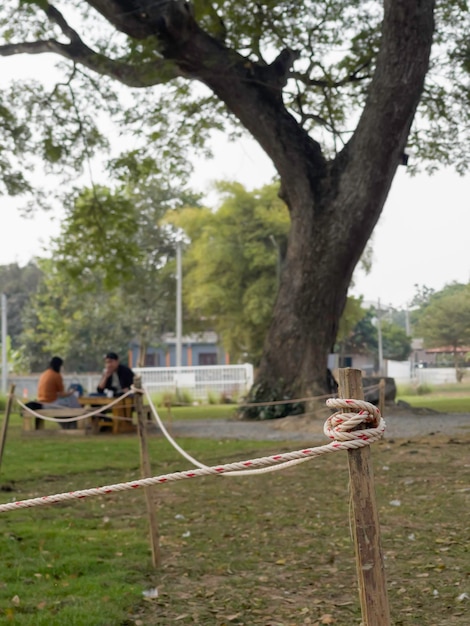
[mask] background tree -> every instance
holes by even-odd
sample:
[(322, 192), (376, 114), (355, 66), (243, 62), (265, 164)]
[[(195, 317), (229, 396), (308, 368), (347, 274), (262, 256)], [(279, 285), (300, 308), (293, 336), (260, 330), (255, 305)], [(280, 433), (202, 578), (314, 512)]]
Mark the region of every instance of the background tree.
[[(347, 355), (356, 354), (369, 355), (373, 357), (375, 370), (379, 370), (379, 354), (377, 320), (377, 311), (375, 307), (369, 307), (367, 310), (362, 308), (362, 315), (354, 327), (350, 329), (348, 335), (344, 337), (342, 344), (340, 344), (340, 354)], [(391, 360), (406, 360), (411, 352), (411, 338), (407, 336), (405, 329), (395, 322), (383, 319), (383, 311), (381, 311), (381, 322), (382, 346), (383, 358)]]
[[(164, 145), (163, 157), (173, 158), (172, 145), (204, 139), (212, 122), (218, 125), (227, 115), (248, 131), (271, 158), (280, 176), (283, 197), (290, 211), (291, 227), (280, 286), (258, 373), (258, 400), (273, 387), (292, 397), (324, 387), (326, 358), (334, 342), (353, 270), (378, 219), (408, 138), (434, 158), (455, 158), (463, 169), (467, 133), (460, 133), (455, 108), (461, 97), (459, 83), (466, 59), (465, 28), (460, 3), (444, 3), (438, 13), (440, 29), (436, 38), (440, 47), (433, 63), (438, 75), (445, 76), (446, 63), (454, 52), (448, 94), (441, 81), (426, 85), (423, 112), (429, 112), (428, 122), (409, 132), (424, 87), (434, 29), (434, 0), (398, 0), (384, 3), (383, 14), (377, 3), (268, 1), (254, 4), (132, 0), (76, 0), (77, 13), (68, 12), (68, 20), (57, 7), (71, 8), (69, 3), (34, 0), (2, 10), (4, 45), (0, 47), (0, 55), (53, 52), (73, 63), (73, 70), (54, 95), (55, 114), (64, 114), (67, 105), (73, 130), (79, 128), (83, 114), (72, 87), (75, 80), (86, 84), (85, 94), (102, 92), (113, 109), (108, 80), (94, 81), (93, 73), (142, 89), (165, 83), (170, 88), (158, 96), (154, 90), (148, 91), (148, 108), (133, 105), (123, 117), (127, 126), (148, 124), (151, 146)], [(38, 139), (51, 163), (74, 154), (73, 132), (67, 133), (66, 124), (53, 126), (42, 112), (43, 123)], [(27, 104), (36, 116), (45, 97), (36, 89)], [(97, 143), (92, 122), (87, 118), (90, 151)], [(187, 79), (200, 81), (207, 89), (189, 91)], [(443, 123), (449, 130), (449, 142), (441, 131)], [(178, 104), (184, 119), (172, 113)], [(135, 101), (146, 105), (142, 94)]]
[(382, 333), (383, 355), (385, 359), (400, 361), (406, 360), (409, 356), (411, 352), (411, 337), (407, 336), (406, 331), (403, 327), (393, 322), (385, 321), (382, 321), (381, 329)]
[(462, 355), (459, 354), (458, 349), (464, 346), (470, 346), (470, 284), (464, 284), (452, 283), (439, 292), (433, 294), (419, 317), (416, 330), (419, 335), (423, 337), (426, 347), (448, 347), (453, 356), (458, 381), (462, 380), (459, 369), (463, 362)]
[(336, 351), (340, 351), (340, 354), (344, 354), (345, 342), (351, 338), (354, 331), (357, 327), (360, 321), (366, 317), (367, 311), (363, 306), (362, 297), (348, 297), (344, 311), (340, 321), (337, 337), (337, 341), (338, 347)]
[(286, 206), (278, 197), (278, 184), (273, 184), (252, 192), (247, 191), (240, 183), (219, 182), (217, 188), (223, 200), (216, 212), (208, 209), (187, 208), (180, 212), (172, 212), (167, 218), (183, 230), (191, 243), (187, 246), (183, 259), (184, 280), (183, 284), (185, 309), (192, 319), (192, 327), (196, 328), (201, 319), (209, 322), (218, 334), (224, 347), (234, 361), (248, 361), (258, 366), (277, 291), (280, 268), (286, 247), (289, 227), (289, 218)]
[(360, 354), (365, 355), (369, 354), (378, 355), (378, 337), (377, 328), (375, 323), (376, 313), (374, 307), (370, 307), (363, 311), (363, 315), (349, 332), (348, 336), (343, 339), (343, 343), (340, 350), (344, 354)]
[[(23, 336), (26, 350), (38, 356), (57, 352), (67, 359), (67, 368), (83, 371), (95, 370), (101, 367), (103, 354), (111, 349), (126, 355), (131, 340), (139, 344), (138, 365), (143, 365), (148, 344), (159, 345), (162, 333), (173, 328), (175, 314), (174, 237), (170, 227), (159, 224), (159, 220), (169, 209), (190, 201), (196, 203), (196, 196), (179, 190), (160, 187), (149, 170), (144, 183), (138, 184), (127, 175), (125, 183), (118, 184), (114, 190), (103, 187), (86, 188), (73, 193), (66, 207), (66, 216), (59, 235), (55, 241), (52, 258), (41, 262), (45, 278), (29, 313), (30, 321), (28, 330)], [(38, 367), (38, 358), (31, 365)], [(114, 166), (120, 170), (120, 163)]]
[(104, 354), (111, 349), (125, 356), (132, 336), (129, 321), (121, 299), (105, 290), (86, 291), (76, 288), (76, 284), (60, 269), (60, 264), (55, 261), (48, 259), (40, 261), (45, 277), (36, 296), (32, 300), (28, 309), (26, 318), (28, 322), (22, 335), (22, 349), (29, 362), (31, 371), (40, 371), (46, 367), (49, 359), (55, 354), (59, 354), (64, 360), (67, 371), (96, 371), (102, 368)]
[(20, 346), (20, 338), (24, 325), (23, 312), (30, 298), (37, 292), (42, 276), (42, 272), (36, 261), (31, 261), (22, 267), (16, 263), (0, 266), (0, 293), (4, 293), (7, 297), (7, 316), (8, 332), (11, 342), (11, 348), (15, 350)]

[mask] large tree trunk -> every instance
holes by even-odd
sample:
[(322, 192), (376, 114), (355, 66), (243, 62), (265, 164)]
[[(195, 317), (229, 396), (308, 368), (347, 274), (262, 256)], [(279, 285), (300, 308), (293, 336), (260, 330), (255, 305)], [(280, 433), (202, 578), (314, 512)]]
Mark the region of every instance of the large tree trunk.
[[(326, 168), (314, 158), (306, 162), (320, 177), (309, 187), (301, 184), (300, 167), (295, 178), (282, 177), (284, 196), (291, 210), (292, 222), (287, 257), (271, 326), (265, 344), (263, 356), (252, 398), (258, 400), (272, 396), (269, 390), (276, 389), (278, 394), (288, 398), (303, 397), (325, 392), (327, 356), (334, 343), (353, 271), (380, 215), (397, 167), (401, 161), (410, 127), (418, 104), (428, 66), (433, 30), (433, 2), (394, 1), (386, 3), (381, 51), (365, 108), (353, 138), (334, 162), (328, 164)], [(301, 141), (298, 149), (301, 154), (305, 144)]]

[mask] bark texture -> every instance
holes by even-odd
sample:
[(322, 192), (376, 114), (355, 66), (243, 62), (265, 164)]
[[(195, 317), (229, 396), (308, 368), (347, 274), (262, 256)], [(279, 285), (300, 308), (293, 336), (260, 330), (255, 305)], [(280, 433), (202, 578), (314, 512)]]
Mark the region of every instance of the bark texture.
[[(353, 271), (380, 215), (403, 151), (427, 73), (434, 26), (433, 20), (434, 0), (385, 0), (381, 47), (365, 107), (355, 132), (341, 153), (332, 162), (325, 159), (319, 144), (310, 137), (289, 113), (283, 104), (282, 91), (296, 54), (285, 49), (271, 65), (255, 64), (204, 31), (195, 20), (189, 3), (178, 0), (86, 0), (119, 30), (136, 39), (154, 38), (161, 59), (152, 67), (133, 68), (93, 53), (56, 13), (48, 15), (70, 39), (70, 46), (48, 40), (48, 49), (129, 84), (145, 87), (179, 76), (203, 82), (216, 94), (271, 158), (280, 176), (283, 196), (289, 208), (292, 224), (279, 292), (252, 398), (258, 400), (273, 396), (292, 398), (323, 392), (325, 385), (326, 357), (333, 346)], [(33, 42), (29, 51), (24, 43), (21, 52), (37, 53), (41, 42)]]

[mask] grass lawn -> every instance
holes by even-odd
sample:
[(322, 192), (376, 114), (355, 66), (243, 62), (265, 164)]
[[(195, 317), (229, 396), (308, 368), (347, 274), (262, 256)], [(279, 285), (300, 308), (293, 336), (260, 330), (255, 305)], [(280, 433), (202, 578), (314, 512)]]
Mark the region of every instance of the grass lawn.
[[(158, 571), (151, 570), (144, 493), (138, 490), (1, 514), (0, 623), (21, 626), (161, 626), (176, 624), (204, 626), (286, 626), (334, 624), (338, 626), (353, 626), (361, 623), (352, 543), (349, 534), (347, 453), (337, 452), (284, 471), (252, 477), (204, 477), (155, 487), (163, 564)], [(470, 611), (469, 469), (468, 450), (470, 435), (459, 441), (442, 436), (413, 441), (386, 440), (373, 446), (372, 453), (393, 626), (441, 626), (445, 624), (468, 626)], [(137, 436), (43, 434), (26, 436), (20, 432), (19, 418), (14, 418), (9, 431), (0, 476), (0, 501), (5, 502), (130, 480), (139, 477), (139, 453)], [(187, 439), (180, 442), (192, 455), (209, 465), (297, 448), (295, 444)], [(152, 436), (149, 445), (155, 475), (189, 468), (160, 437)], [(158, 598), (144, 599), (143, 591), (158, 588)]]
[(428, 408), (445, 413), (470, 413), (470, 384), (466, 383), (457, 384), (441, 385), (430, 388), (430, 392), (422, 395), (417, 395), (415, 390), (408, 388), (402, 388), (398, 387), (397, 400), (402, 400), (417, 408)]
[(164, 421), (170, 418), (177, 420), (181, 420), (221, 418), (231, 418), (235, 416), (238, 406), (234, 404), (218, 404), (216, 405), (179, 406), (172, 406), (170, 415), (168, 408), (160, 406), (156, 407), (160, 417)]

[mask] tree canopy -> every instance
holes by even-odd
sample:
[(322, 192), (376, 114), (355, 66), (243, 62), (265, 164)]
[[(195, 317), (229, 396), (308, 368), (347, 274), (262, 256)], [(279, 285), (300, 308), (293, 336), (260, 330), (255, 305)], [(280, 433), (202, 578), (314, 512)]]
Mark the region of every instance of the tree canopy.
[[(39, 156), (50, 170), (75, 167), (109, 142), (100, 131), (96, 110), (107, 111), (130, 132), (145, 138), (146, 149), (158, 154), (161, 170), (186, 172), (189, 165), (180, 151), (182, 146), (211, 151), (205, 144), (212, 129), (220, 129), (230, 122), (230, 132), (239, 132), (233, 123), (236, 118), (257, 138), (249, 121), (228, 100), (215, 75), (226, 70), (243, 68), (242, 80), (253, 81), (267, 88), (266, 98), (282, 95), (284, 105), (302, 128), (322, 142), (327, 155), (337, 154), (347, 144), (364, 105), (380, 52), (383, 11), (378, 1), (336, 0), (326, 3), (309, 0), (301, 3), (290, 0), (240, 3), (193, 1), (103, 0), (26, 0), (4, 6), (0, 13), (0, 55), (34, 54), (54, 54), (70, 63), (61, 63), (64, 80), (50, 92), (38, 82), (17, 83), (1, 95), (0, 118), (5, 144), (1, 161), (4, 189), (13, 194), (34, 187), (20, 161)], [(412, 132), (408, 139), (408, 149), (427, 160), (431, 169), (437, 163), (455, 163), (460, 172), (467, 170), (470, 134), (468, 112), (470, 57), (468, 47), (469, 20), (467, 2), (460, 0), (439, 1), (436, 12), (435, 50)], [(119, 83), (131, 89), (130, 97), (123, 97), (114, 84)], [(200, 80), (199, 89), (190, 89), (187, 78)]]
[[(0, 17), (3, 39), (0, 55), (53, 53), (65, 60), (64, 79), (52, 93), (37, 85), (14, 86), (2, 99), (9, 151), (0, 162), (11, 192), (26, 187), (29, 160), (17, 156), (42, 154), (50, 168), (65, 170), (89, 159), (103, 142), (97, 112), (107, 110), (137, 137), (139, 162), (152, 152), (164, 175), (182, 175), (189, 170), (184, 148), (201, 149), (213, 128), (235, 133), (247, 130), (273, 162), (281, 182), (281, 194), (288, 207), (291, 223), (280, 285), (258, 372), (257, 396), (270, 395), (270, 386), (288, 397), (323, 387), (326, 357), (335, 340), (351, 276), (378, 219), (398, 165), (404, 162), (404, 150), (416, 150), (431, 162), (454, 162), (460, 170), (466, 169), (469, 135), (468, 108), (460, 104), (468, 99), (468, 16), (465, 2), (454, 0), (440, 3), (434, 13), (434, 0), (396, 0), (389, 2), (335, 0), (328, 2), (282, 0), (251, 3), (168, 0), (86, 0), (64, 1), (31, 0), (3, 8)], [(124, 99), (112, 84), (116, 81), (131, 88)], [(430, 57), (433, 37), (436, 52)]]

